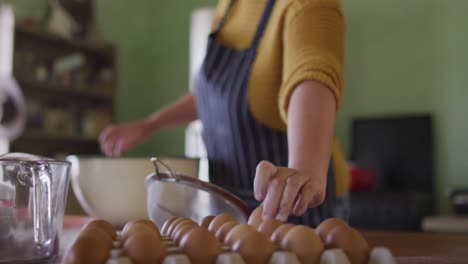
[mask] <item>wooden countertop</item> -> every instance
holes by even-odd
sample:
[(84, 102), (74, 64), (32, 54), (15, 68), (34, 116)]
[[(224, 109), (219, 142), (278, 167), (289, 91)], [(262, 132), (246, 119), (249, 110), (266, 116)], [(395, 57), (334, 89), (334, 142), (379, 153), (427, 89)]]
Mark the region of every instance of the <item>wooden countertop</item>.
[[(379, 232), (363, 231), (364, 236), (368, 241), (371, 247), (382, 246), (388, 248), (396, 258), (398, 263), (404, 264), (411, 263), (417, 264), (422, 263), (431, 263), (444, 264), (448, 263), (455, 264), (468, 264), (468, 235), (458, 234), (419, 233), (399, 232)], [(66, 216), (64, 220), (64, 239), (62, 239), (61, 248), (62, 253), (74, 238), (81, 227), (91, 220), (91, 218), (76, 216)]]
[(468, 264), (468, 235), (459, 234), (437, 233), (420, 233), (398, 232), (368, 232), (364, 231), (363, 233), (371, 246), (383, 246), (389, 248), (397, 259), (398, 263), (439, 263), (437, 264), (453, 263)]

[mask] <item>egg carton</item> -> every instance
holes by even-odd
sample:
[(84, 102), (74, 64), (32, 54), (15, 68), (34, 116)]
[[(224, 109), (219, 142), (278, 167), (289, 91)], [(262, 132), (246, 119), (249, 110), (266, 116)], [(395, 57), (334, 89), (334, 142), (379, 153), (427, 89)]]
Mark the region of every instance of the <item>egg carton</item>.
[[(181, 249), (175, 246), (174, 242), (163, 236), (163, 243), (166, 247), (168, 254), (163, 261), (162, 264), (191, 264), (190, 260), (187, 255), (184, 254)], [(389, 249), (383, 247), (376, 247), (371, 250), (369, 258), (368, 264), (397, 264)], [(328, 249), (323, 252), (320, 259), (320, 264), (351, 264), (349, 260), (342, 249)], [(269, 261), (269, 264), (301, 264), (299, 260), (295, 254), (290, 252), (278, 249), (273, 254)], [(221, 253), (216, 260), (216, 264), (246, 264), (242, 257), (242, 256), (235, 252), (231, 252), (229, 246), (224, 246)], [(106, 263), (107, 264), (134, 264), (128, 257), (121, 255), (120, 245), (119, 241), (114, 241), (114, 247), (110, 253), (110, 257)]]

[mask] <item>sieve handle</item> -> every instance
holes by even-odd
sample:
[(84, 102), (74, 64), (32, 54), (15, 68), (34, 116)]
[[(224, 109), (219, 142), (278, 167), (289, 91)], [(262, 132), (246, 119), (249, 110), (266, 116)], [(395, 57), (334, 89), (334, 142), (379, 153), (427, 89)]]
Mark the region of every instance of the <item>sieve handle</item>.
[(160, 170), (158, 164), (158, 163), (167, 169), (169, 172), (170, 177), (177, 181), (181, 178), (176, 174), (173, 171), (168, 165), (156, 157), (152, 157), (151, 160), (155, 168), (155, 174), (158, 176), (160, 172)]

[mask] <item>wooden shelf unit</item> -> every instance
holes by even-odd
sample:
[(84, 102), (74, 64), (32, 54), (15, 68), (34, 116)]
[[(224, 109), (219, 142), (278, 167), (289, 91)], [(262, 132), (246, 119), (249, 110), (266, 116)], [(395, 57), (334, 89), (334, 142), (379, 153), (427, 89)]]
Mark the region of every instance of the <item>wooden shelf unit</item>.
[(70, 134), (60, 133), (49, 132), (38, 129), (28, 129), (23, 132), (22, 138), (30, 140), (56, 141), (59, 143), (65, 144), (69, 142), (73, 143), (96, 144), (97, 138), (81, 136), (81, 135)]
[[(14, 74), (17, 81), (24, 94), (28, 110), (28, 119), (26, 127), (22, 135), (11, 143), (10, 151), (31, 153), (51, 157), (61, 157), (72, 154), (83, 155), (95, 155), (100, 153), (97, 137), (100, 128), (113, 121), (115, 112), (114, 105), (114, 98), (116, 82), (116, 62), (115, 49), (112, 45), (86, 42), (82, 40), (72, 40), (64, 39), (38, 26), (19, 23), (15, 27), (15, 39)], [(57, 76), (54, 71), (54, 63), (68, 56), (77, 54), (83, 58), (84, 63), (70, 71)], [(107, 74), (107, 79), (102, 78), (104, 70)]]
[(113, 101), (113, 96), (112, 92), (108, 91), (90, 90), (79, 89), (76, 87), (66, 87), (59, 84), (51, 83), (26, 80), (18, 79), (17, 81), (20, 86), (25, 93), (30, 92), (53, 93), (60, 94), (64, 96), (75, 96), (95, 99), (109, 101)]
[(18, 34), (27, 35), (32, 39), (41, 40), (49, 43), (50, 45), (61, 46), (61, 47), (93, 54), (97, 56), (107, 57), (109, 59), (113, 59), (114, 55), (114, 47), (110, 45), (91, 43), (80, 40), (70, 40), (62, 38), (38, 26), (33, 25), (21, 24), (15, 24), (15, 29)]

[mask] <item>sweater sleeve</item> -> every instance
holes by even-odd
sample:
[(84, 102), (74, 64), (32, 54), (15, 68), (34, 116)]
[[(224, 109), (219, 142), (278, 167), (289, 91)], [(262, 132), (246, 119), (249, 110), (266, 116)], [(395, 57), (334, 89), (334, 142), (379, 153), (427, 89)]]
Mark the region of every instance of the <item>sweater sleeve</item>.
[(289, 6), (285, 16), (283, 36), (283, 61), (282, 84), (279, 93), (279, 105), (281, 117), (285, 123), (287, 119), (287, 111), (290, 98), (296, 86), (303, 81), (310, 80), (318, 81), (326, 85), (332, 92), (336, 100), (337, 110), (339, 109), (341, 102), (343, 88), (345, 24), (340, 0), (298, 0)]

